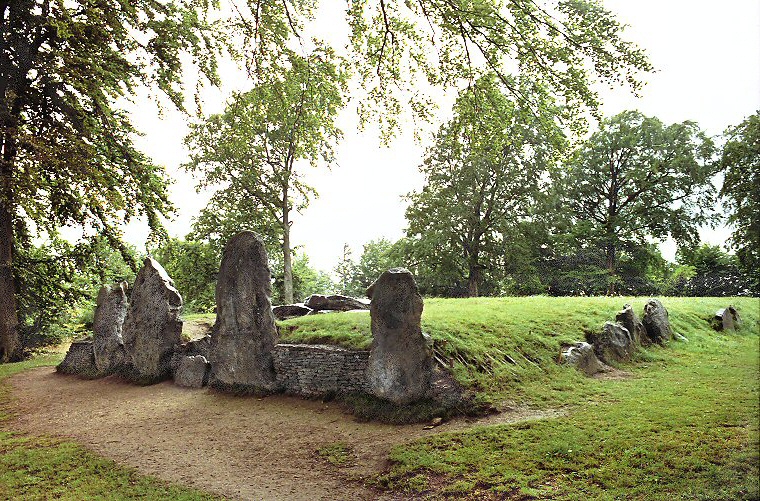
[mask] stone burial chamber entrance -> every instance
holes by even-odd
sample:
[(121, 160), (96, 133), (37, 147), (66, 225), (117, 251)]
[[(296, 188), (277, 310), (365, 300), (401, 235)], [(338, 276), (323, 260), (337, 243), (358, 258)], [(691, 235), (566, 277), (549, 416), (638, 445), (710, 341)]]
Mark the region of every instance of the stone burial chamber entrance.
[(180, 318), (182, 299), (165, 270), (153, 258), (146, 258), (127, 301), (125, 284), (103, 287), (98, 296), (92, 338), (73, 342), (57, 372), (91, 379), (114, 375), (143, 386), (172, 378), (176, 385), (194, 388), (209, 387), (218, 391), (241, 395), (283, 393), (313, 398), (365, 395), (400, 406), (429, 399), (447, 407), (459, 405), (466, 397), (446, 368), (434, 366), (432, 341), (420, 330), (423, 301), (413, 276), (408, 270), (397, 268), (384, 272), (369, 288), (372, 341), (370, 350), (354, 350), (335, 346), (280, 343), (271, 303), (271, 277), (264, 243), (257, 234), (245, 231), (233, 237), (225, 247), (216, 284), (216, 320), (210, 335), (185, 343), (181, 343), (182, 322)]

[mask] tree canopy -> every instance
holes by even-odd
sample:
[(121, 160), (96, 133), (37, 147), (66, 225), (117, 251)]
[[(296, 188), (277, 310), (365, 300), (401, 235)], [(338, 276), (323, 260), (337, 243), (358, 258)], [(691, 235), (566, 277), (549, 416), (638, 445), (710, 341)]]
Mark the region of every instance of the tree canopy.
[(731, 212), (728, 219), (734, 229), (731, 242), (743, 267), (753, 276), (756, 289), (760, 287), (760, 234), (760, 112), (756, 112), (737, 126), (727, 130), (727, 140), (722, 150), (721, 166), (724, 170), (725, 176), (721, 192)]
[(698, 226), (715, 221), (715, 189), (710, 180), (716, 171), (713, 142), (692, 122), (665, 125), (658, 118), (648, 117), (635, 111), (626, 111), (602, 122), (600, 129), (578, 148), (570, 158), (557, 184), (561, 193), (557, 213), (569, 214), (574, 234), (580, 242), (602, 248), (606, 255), (606, 266), (610, 275), (614, 275), (618, 267), (619, 251), (624, 248), (630, 251), (647, 245), (649, 238), (664, 238), (670, 236), (679, 243), (698, 242)]
[(475, 85), (461, 93), (454, 107), (454, 117), (438, 131), (434, 143), (428, 150), (421, 169), (425, 176), (425, 185), (421, 191), (409, 195), (410, 204), (406, 214), (408, 225), (407, 236), (421, 241), (416, 247), (428, 260), (455, 269), (467, 277), (469, 296), (477, 296), (483, 275), (493, 267), (492, 261), (513, 227), (530, 215), (543, 188), (542, 180), (564, 144), (564, 138), (554, 119), (552, 101), (541, 102), (542, 115), (538, 116), (510, 99), (497, 76), (481, 77)]
[(186, 169), (201, 175), (198, 187), (216, 189), (209, 206), (202, 213), (200, 221), (217, 220), (221, 229), (227, 226), (223, 219), (233, 220), (236, 232), (251, 225), (271, 241), (279, 241), (283, 259), (284, 285), (284, 301), (293, 302), (293, 285), (290, 236), (292, 210), (301, 211), (317, 193), (303, 181), (303, 175), (296, 164), (301, 159), (315, 166), (321, 161), (333, 162), (333, 145), (342, 135), (334, 121), (343, 104), (347, 75), (330, 49), (318, 48), (306, 58), (289, 52), (290, 66), (282, 76), (273, 75), (271, 80), (254, 86), (251, 90), (234, 95), (223, 112), (192, 126), (186, 141), (192, 155)]

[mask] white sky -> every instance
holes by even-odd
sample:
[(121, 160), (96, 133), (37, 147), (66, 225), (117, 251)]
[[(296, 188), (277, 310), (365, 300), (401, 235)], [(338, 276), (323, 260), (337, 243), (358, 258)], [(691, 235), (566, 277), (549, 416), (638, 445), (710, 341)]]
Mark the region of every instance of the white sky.
[[(669, 123), (694, 120), (710, 135), (717, 135), (760, 108), (760, 3), (756, 0), (725, 0), (721, 2), (698, 0), (605, 0), (605, 6), (617, 14), (620, 21), (629, 25), (625, 36), (646, 50), (657, 72), (646, 77), (647, 84), (638, 99), (625, 88), (605, 89), (602, 93), (604, 115), (610, 116), (627, 109), (635, 109)], [(357, 259), (365, 242), (382, 237), (395, 240), (402, 236), (405, 225), (403, 195), (422, 186), (423, 179), (417, 170), (425, 148), (413, 141), (410, 127), (387, 148), (381, 147), (376, 130), (358, 131), (354, 111), (346, 110), (338, 121), (346, 136), (337, 149), (337, 165), (330, 169), (310, 169), (306, 180), (321, 194), (303, 213), (294, 218), (292, 241), (309, 255), (312, 265), (329, 272), (341, 257), (344, 243), (348, 243)], [(164, 167), (175, 180), (170, 197), (178, 209), (175, 220), (166, 223), (171, 236), (184, 237), (189, 231), (192, 220), (207, 202), (207, 196), (195, 194), (195, 180), (178, 166), (188, 158), (182, 142), (187, 130), (184, 116), (168, 108), (160, 118), (156, 108), (146, 96), (136, 101), (132, 114), (134, 123), (145, 135), (137, 141), (138, 147)], [(207, 93), (206, 112), (220, 112), (228, 91), (246, 83), (227, 81), (224, 91)], [(127, 241), (143, 248), (148, 232), (145, 223), (135, 222), (125, 228)], [(721, 245), (730, 234), (726, 228), (702, 231), (703, 241)], [(676, 247), (670, 242), (662, 246), (664, 255), (672, 260)], [(335, 24), (327, 23), (316, 31), (334, 30)]]

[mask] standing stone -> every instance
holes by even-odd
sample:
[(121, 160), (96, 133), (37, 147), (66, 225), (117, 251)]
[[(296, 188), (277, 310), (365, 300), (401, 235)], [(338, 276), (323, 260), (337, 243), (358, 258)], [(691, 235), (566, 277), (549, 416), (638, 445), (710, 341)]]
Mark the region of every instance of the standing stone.
[(276, 391), (277, 387), (272, 355), (272, 351), (278, 337), (270, 302), (271, 282), (267, 255), (263, 241), (256, 234), (246, 231), (234, 236), (225, 247), (216, 286), (217, 316), (211, 339), (210, 362), (212, 367), (209, 382), (210, 387), (236, 393), (256, 393)]
[(182, 322), (179, 317), (183, 299), (175, 288), (171, 279), (158, 262), (149, 257), (145, 259), (143, 267), (138, 273), (130, 299), (129, 307), (123, 327), (122, 333), (126, 357), (126, 366), (122, 373), (128, 379), (140, 384), (151, 384), (170, 378), (171, 372), (170, 362), (176, 345), (181, 343)]
[(643, 323), (646, 335), (651, 342), (662, 344), (669, 341), (674, 337), (669, 322), (669, 317), (668, 312), (659, 300), (655, 299), (650, 299), (644, 307), (644, 312)]
[(729, 307), (718, 310), (715, 315), (713, 323), (714, 328), (719, 331), (734, 330), (740, 325), (741, 319), (736, 308), (732, 306), (727, 306)]
[(605, 363), (617, 362), (630, 360), (635, 350), (635, 346), (628, 330), (620, 324), (610, 322), (606, 322), (601, 333), (597, 334), (589, 334), (588, 341), (593, 345), (595, 353), (600, 360)]
[(430, 389), (433, 364), (432, 351), (421, 330), (421, 316), (423, 309), (423, 302), (412, 274), (407, 269), (395, 268), (383, 273), (367, 290), (367, 295), (371, 298), (370, 311), (373, 340), (370, 353), (367, 375), (369, 389), (374, 395), (399, 405), (422, 399)]
[(102, 375), (109, 375), (121, 369), (125, 361), (125, 354), (122, 333), (123, 324), (126, 318), (128, 305), (126, 293), (127, 283), (123, 282), (112, 286), (104, 286), (100, 289), (94, 314), (93, 331), (93, 342), (94, 360), (98, 373)]
[(561, 363), (573, 366), (578, 370), (589, 376), (609, 370), (609, 368), (599, 360), (594, 351), (594, 347), (588, 343), (584, 342), (579, 342), (571, 346), (561, 353), (560, 360)]
[(641, 320), (638, 318), (630, 304), (625, 304), (622, 310), (616, 314), (615, 320), (628, 330), (634, 343), (638, 346), (643, 344), (645, 345), (649, 344), (649, 341), (644, 330), (644, 326)]

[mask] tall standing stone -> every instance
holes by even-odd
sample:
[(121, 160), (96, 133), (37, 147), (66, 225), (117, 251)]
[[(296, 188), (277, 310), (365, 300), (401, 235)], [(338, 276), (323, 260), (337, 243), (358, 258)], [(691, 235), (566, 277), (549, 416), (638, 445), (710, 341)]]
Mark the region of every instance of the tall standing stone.
[(650, 299), (644, 307), (644, 312), (643, 323), (646, 334), (650, 341), (661, 344), (669, 341), (674, 337), (669, 322), (669, 313), (659, 300), (655, 299)]
[(212, 335), (209, 355), (212, 368), (208, 384), (213, 388), (238, 393), (255, 393), (276, 391), (277, 387), (272, 352), (277, 340), (277, 332), (269, 298), (271, 291), (271, 277), (264, 243), (256, 234), (246, 231), (234, 236), (225, 247), (216, 286), (217, 316)]
[(123, 375), (130, 380), (142, 384), (151, 384), (171, 377), (171, 360), (175, 346), (181, 343), (182, 322), (180, 318), (182, 299), (171, 279), (158, 262), (149, 257), (145, 259), (144, 264), (136, 278), (122, 332), (126, 357), (126, 365)]
[(367, 290), (367, 294), (370, 299), (371, 330), (373, 336), (367, 372), (368, 385), (371, 392), (376, 396), (400, 405), (424, 398), (430, 387), (433, 366), (432, 359), (432, 350), (421, 330), (421, 316), (423, 309), (423, 302), (412, 274), (407, 269), (395, 268), (383, 273)]
[(615, 320), (628, 330), (634, 343), (638, 346), (643, 344), (645, 345), (649, 344), (649, 342), (645, 332), (643, 323), (634, 312), (632, 306), (629, 304), (625, 304), (622, 310), (616, 314)]
[(110, 286), (104, 286), (100, 289), (97, 299), (93, 325), (93, 340), (94, 362), (99, 374), (104, 375), (111, 374), (121, 369), (125, 361), (125, 354), (122, 333), (122, 329), (127, 313), (128, 304), (126, 292), (127, 284), (123, 282)]

